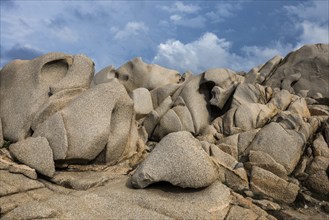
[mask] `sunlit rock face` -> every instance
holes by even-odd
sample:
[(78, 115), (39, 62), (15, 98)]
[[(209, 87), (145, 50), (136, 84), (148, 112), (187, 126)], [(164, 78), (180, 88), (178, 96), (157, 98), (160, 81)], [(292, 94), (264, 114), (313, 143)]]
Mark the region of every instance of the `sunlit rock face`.
[[(187, 73), (181, 74), (177, 71), (156, 65), (144, 63), (141, 58), (132, 59), (117, 69), (109, 65), (94, 76), (94, 65), (91, 59), (83, 55), (71, 55), (60, 53), (49, 53), (32, 60), (15, 60), (3, 67), (0, 73), (0, 171), (7, 178), (16, 173), (13, 179), (20, 185), (23, 177), (32, 179), (27, 187), (11, 188), (8, 181), (3, 183), (7, 190), (0, 191), (1, 196), (42, 187), (38, 179), (43, 178), (64, 186), (81, 190), (105, 185), (113, 179), (113, 175), (131, 175), (124, 180), (129, 187), (146, 188), (160, 182), (166, 182), (181, 188), (198, 189), (201, 196), (209, 190), (225, 194), (206, 197), (218, 205), (218, 197), (226, 203), (211, 209), (208, 214), (219, 210), (232, 218), (237, 218), (236, 212), (240, 211), (255, 219), (269, 215), (262, 209), (280, 210), (280, 204), (294, 203), (297, 198), (312, 201), (303, 191), (307, 190), (318, 199), (329, 195), (328, 167), (329, 163), (329, 67), (328, 58), (329, 44), (306, 45), (284, 57), (277, 56), (246, 74), (241, 74), (229, 69), (219, 68), (209, 69), (197, 75)], [(43, 209), (55, 217), (61, 217), (62, 206), (56, 210)], [(257, 204), (258, 212), (251, 211)], [(232, 203), (235, 197), (241, 203)], [(246, 205), (250, 199), (254, 205)], [(231, 198), (226, 197), (231, 189)], [(241, 195), (251, 198), (246, 201)], [(67, 172), (79, 170), (83, 173)]]

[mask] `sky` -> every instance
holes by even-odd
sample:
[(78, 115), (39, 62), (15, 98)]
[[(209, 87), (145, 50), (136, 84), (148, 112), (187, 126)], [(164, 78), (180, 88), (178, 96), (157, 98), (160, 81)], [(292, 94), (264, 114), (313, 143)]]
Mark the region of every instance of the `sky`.
[(49, 52), (62, 52), (70, 54), (84, 54), (91, 58), (95, 64), (96, 72), (112, 64), (117, 68), (135, 57), (141, 57), (147, 63), (153, 63), (177, 70), (182, 73), (189, 70), (197, 74), (211, 68), (229, 68), (236, 71), (246, 71), (265, 62), (276, 55), (284, 56), (291, 51), (295, 50), (306, 44), (323, 43), (329, 43), (328, 18), (329, 0), (264, 0), (190, 1), (159, 1), (155, 0), (141, 1), (109, 1), (105, 0), (99, 1), (84, 0), (74, 1), (62, 1), (50, 0), (44, 1), (22, 0), (18, 1), (10, 0), (1, 0), (0, 29), (0, 41), (1, 67), (14, 59), (31, 59)]

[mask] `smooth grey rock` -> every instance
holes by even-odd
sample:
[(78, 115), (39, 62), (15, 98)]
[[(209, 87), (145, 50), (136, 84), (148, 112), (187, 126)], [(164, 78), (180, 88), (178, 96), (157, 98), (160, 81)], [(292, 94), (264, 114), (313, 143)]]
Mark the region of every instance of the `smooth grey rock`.
[(140, 118), (150, 113), (153, 109), (153, 105), (151, 96), (150, 91), (144, 88), (137, 88), (131, 92), (131, 97), (134, 102), (134, 109), (137, 118)]
[(160, 120), (158, 113), (154, 110), (146, 116), (143, 122), (143, 125), (149, 137), (152, 137), (154, 131), (156, 127)]
[(165, 136), (170, 133), (175, 132), (181, 131), (183, 130), (183, 126), (178, 116), (174, 110), (172, 109), (170, 109), (170, 110), (166, 112), (160, 120), (158, 125), (155, 131), (155, 134), (152, 134), (155, 136), (160, 140)]
[(11, 145), (10, 145), (9, 149), (12, 154), (21, 162), (33, 168), (40, 173), (46, 176), (51, 177), (54, 175), (55, 171), (54, 161), (53, 157), (53, 153), (46, 138), (42, 137), (31, 137)]
[(161, 66), (154, 64), (148, 64), (144, 63), (140, 57), (135, 58), (121, 66), (121, 67), (117, 69), (115, 73), (120, 82), (124, 85), (128, 92), (130, 92), (137, 88), (143, 87), (149, 90), (155, 89), (155, 88), (172, 83), (179, 83), (181, 77), (178, 71), (165, 68)]
[(175, 106), (172, 110), (176, 113), (182, 125), (182, 130), (188, 131), (192, 133), (195, 133), (194, 128), (193, 120), (190, 112), (188, 108), (184, 105), (178, 105), (180, 106)]
[(178, 89), (181, 85), (182, 84), (166, 84), (168, 85), (160, 86), (150, 91), (152, 99), (153, 107), (154, 109), (158, 107), (168, 96), (172, 96)]
[(36, 113), (34, 117), (31, 126), (31, 130), (35, 131), (39, 125), (58, 112), (68, 105), (70, 102), (76, 98), (86, 90), (85, 88), (74, 88), (72, 89), (66, 89), (50, 96), (48, 100), (42, 105)]
[(268, 196), (273, 198), (273, 199), (287, 203), (293, 203), (295, 200), (298, 193), (299, 187), (292, 183), (290, 183), (270, 172), (253, 165), (251, 173), (250, 185), (253, 192), (264, 196)]
[(248, 131), (252, 129), (256, 129), (264, 126), (276, 113), (277, 112), (270, 109), (266, 106), (266, 105), (254, 103), (249, 103), (251, 104), (243, 105), (239, 106), (235, 113), (234, 117), (235, 127), (239, 128), (243, 131)]
[(115, 74), (116, 70), (114, 66), (112, 65), (111, 65), (104, 68), (95, 74), (94, 79), (93, 77), (93, 81), (95, 85), (95, 86), (102, 83), (106, 83), (110, 81), (114, 78), (115, 78)]
[(88, 58), (82, 55), (76, 55), (74, 56), (62, 53), (49, 53), (31, 60), (16, 60), (9, 63), (1, 70), (0, 77), (1, 84), (0, 91), (0, 97), (1, 101), (0, 110), (0, 115), (3, 127), (4, 138), (11, 141), (19, 141), (31, 135), (30, 129), (34, 118), (39, 109), (48, 101), (50, 96), (65, 90), (75, 88), (89, 88), (90, 83), (94, 72), (93, 62)]
[(257, 82), (260, 83), (262, 83), (270, 77), (276, 69), (281, 62), (283, 58), (283, 57), (282, 57), (278, 55), (275, 56), (264, 64), (260, 69), (259, 72), (259, 77), (257, 78)]
[[(329, 50), (329, 44), (314, 44), (312, 45), (306, 45), (295, 51), (287, 55), (269, 79), (265, 81), (265, 84), (275, 88), (275, 87), (280, 88), (283, 83), (288, 84), (284, 86), (293, 88), (294, 92), (297, 93), (301, 90), (309, 90), (308, 97), (314, 97), (317, 93), (321, 93), (325, 97), (329, 97), (329, 70), (327, 57)], [(289, 78), (289, 83), (284, 80)], [(301, 74), (298, 78), (296, 74)], [(293, 78), (295, 79), (290, 79), (289, 77)]]
[(67, 106), (61, 112), (65, 125), (66, 132), (68, 139), (68, 148), (65, 159), (74, 159), (93, 160), (106, 146), (106, 161), (109, 163), (115, 163), (120, 160), (126, 151), (134, 151), (135, 143), (130, 143), (130, 138), (133, 133), (132, 128), (133, 118), (133, 102), (122, 85), (114, 78), (111, 82), (100, 84), (88, 90), (75, 99)]
[(171, 97), (172, 96), (169, 96), (163, 100), (155, 110), (157, 113), (160, 119), (169, 109), (171, 109), (173, 106), (173, 101)]
[[(184, 101), (186, 105), (186, 106), (190, 112), (193, 120), (194, 128), (195, 133), (198, 134), (200, 133), (202, 129), (209, 125), (211, 120), (209, 111), (207, 108), (207, 104), (208, 106), (207, 100), (209, 101), (210, 100), (210, 96), (206, 97), (209, 92), (207, 88), (203, 89), (200, 89), (200, 84), (202, 79), (202, 75), (201, 74), (199, 75), (194, 75), (188, 78), (190, 79), (184, 83), (183, 87), (179, 93), (180, 94), (176, 97), (180, 96)], [(173, 96), (173, 100), (175, 100), (174, 98)]]
[(166, 181), (178, 186), (185, 188), (187, 187), (192, 188), (199, 188), (208, 186), (214, 182), (218, 177), (216, 166), (212, 160), (203, 149), (199, 141), (192, 136), (189, 132), (182, 131), (178, 132), (172, 133), (163, 138), (151, 153), (138, 167), (132, 177), (131, 182), (134, 187), (139, 188), (144, 188), (153, 183), (162, 181)]
[(273, 107), (278, 109), (282, 111), (286, 110), (287, 108), (290, 104), (292, 100), (293, 95), (286, 90), (281, 90), (277, 91), (274, 91), (272, 99), (267, 104), (269, 107), (270, 109), (272, 105)]
[(244, 104), (254, 103), (265, 104), (269, 101), (269, 96), (266, 91), (266, 88), (258, 84), (252, 85), (254, 84), (250, 84), (244, 83), (239, 85), (238, 85), (234, 93), (232, 102), (231, 107), (237, 107)]
[(33, 137), (45, 137), (48, 141), (53, 153), (53, 156), (54, 160), (65, 159), (67, 154), (68, 146), (68, 139), (67, 132), (65, 126), (63, 117), (61, 113), (57, 112), (40, 125), (38, 126), (33, 135)]

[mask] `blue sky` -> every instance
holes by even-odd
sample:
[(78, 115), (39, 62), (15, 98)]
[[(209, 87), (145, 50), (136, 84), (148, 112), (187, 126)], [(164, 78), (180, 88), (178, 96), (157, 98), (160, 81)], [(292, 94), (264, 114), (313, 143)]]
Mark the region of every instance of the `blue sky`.
[(133, 58), (139, 56), (147, 63), (156, 63), (182, 72), (189, 70), (195, 73), (199, 73), (209, 68), (220, 67), (230, 68), (236, 71), (247, 71), (251, 68), (263, 63), (277, 54), (284, 56), (289, 52), (296, 49), (305, 44), (322, 43), (329, 43), (328, 22), (328, 13), (329, 9), (328, 0), (306, 1), (289, 0), (283, 1), (277, 0), (191, 1), (63, 1), (1, 0), (1, 32), (0, 36), (1, 54), (1, 66), (14, 59), (31, 59), (42, 54), (55, 51), (76, 54), (82, 53), (87, 55), (96, 63), (96, 72), (109, 65), (119, 66)]

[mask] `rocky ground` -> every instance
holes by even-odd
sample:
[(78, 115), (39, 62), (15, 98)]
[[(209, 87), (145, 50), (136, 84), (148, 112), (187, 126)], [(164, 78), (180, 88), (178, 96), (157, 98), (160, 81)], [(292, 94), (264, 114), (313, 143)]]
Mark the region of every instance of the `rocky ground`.
[(278, 56), (246, 73), (225, 69), (210, 69), (200, 74), (182, 73), (156, 65), (145, 64), (140, 58), (133, 59), (117, 69), (111, 65), (94, 75), (94, 63), (83, 55), (69, 55), (61, 53), (50, 53), (30, 61), (14, 60), (0, 71), (0, 219), (37, 219), (41, 218), (90, 219), (300, 219), (329, 219), (329, 44), (306, 45), (283, 58)]

